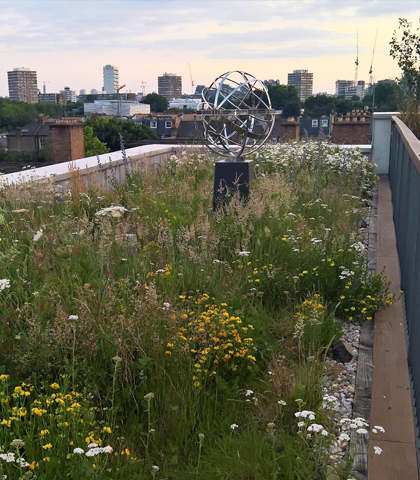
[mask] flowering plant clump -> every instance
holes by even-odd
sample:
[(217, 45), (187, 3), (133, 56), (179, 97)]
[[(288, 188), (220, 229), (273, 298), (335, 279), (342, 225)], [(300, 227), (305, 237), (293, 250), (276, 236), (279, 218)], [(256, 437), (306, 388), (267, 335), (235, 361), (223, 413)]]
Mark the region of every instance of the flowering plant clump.
[(283, 172), (294, 184), (301, 172), (309, 172), (315, 175), (315, 186), (314, 193), (319, 192), (318, 187), (328, 180), (338, 184), (343, 188), (353, 183), (353, 187), (359, 187), (364, 192), (369, 191), (376, 182), (376, 176), (373, 172), (375, 167), (362, 153), (358, 148), (350, 150), (338, 145), (331, 144), (318, 138), (318, 141), (304, 142), (280, 143), (273, 145), (266, 144), (259, 152), (258, 164), (265, 173)]
[(127, 210), (126, 208), (119, 206), (114, 206), (110, 207), (104, 208), (94, 214), (97, 216), (102, 217), (109, 217), (120, 218)]
[[(168, 343), (166, 354), (171, 354), (173, 349), (179, 346), (184, 354), (191, 356), (194, 360), (194, 386), (199, 387), (206, 379), (220, 375), (224, 377), (237, 376), (241, 373), (249, 373), (248, 368), (256, 363), (256, 349), (252, 335), (254, 328), (251, 324), (244, 323), (241, 318), (228, 312), (226, 302), (219, 305), (206, 305), (206, 310), (197, 316), (190, 316), (184, 314), (185, 325), (179, 328), (176, 344)], [(207, 300), (208, 296), (204, 295), (201, 300)]]
[(299, 307), (295, 315), (294, 334), (294, 338), (298, 339), (299, 345), (303, 346), (306, 350), (316, 350), (339, 340), (342, 334), (341, 322), (335, 321), (332, 313), (327, 318), (325, 306), (321, 302), (320, 295), (316, 294), (304, 301)]
[[(0, 378), (0, 447), (5, 448), (10, 445), (8, 453), (1, 453), (0, 458), (0, 473), (10, 474), (13, 470), (13, 463), (40, 473), (53, 472), (60, 466), (69, 472), (73, 468), (80, 468), (79, 455), (83, 453), (86, 459), (102, 454), (113, 454), (112, 439), (112, 430), (104, 421), (99, 419), (98, 410), (94, 405), (92, 395), (69, 390), (63, 391), (63, 387), (56, 383), (43, 387), (38, 393), (32, 385), (24, 383), (12, 389), (9, 383), (9, 376), (2, 374)], [(25, 459), (12, 451), (19, 441), (25, 445)], [(101, 459), (96, 459), (95, 468), (105, 468), (108, 462), (107, 456), (101, 455)]]

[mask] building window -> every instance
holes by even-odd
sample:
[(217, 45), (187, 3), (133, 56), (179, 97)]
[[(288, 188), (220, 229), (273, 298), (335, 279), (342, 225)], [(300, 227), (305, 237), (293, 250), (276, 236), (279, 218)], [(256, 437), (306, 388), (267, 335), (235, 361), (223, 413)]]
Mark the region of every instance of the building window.
[(324, 127), (328, 127), (328, 119), (325, 119), (321, 120), (321, 126)]
[(40, 138), (39, 141), (39, 148), (41, 149), (45, 148), (46, 143), (46, 139), (44, 138)]
[(313, 119), (312, 122), (312, 127), (318, 127), (318, 121), (317, 119)]
[(166, 121), (165, 124), (165, 128), (172, 128), (172, 122), (170, 121)]
[(155, 129), (153, 128), (157, 128), (157, 121), (150, 121), (150, 128)]

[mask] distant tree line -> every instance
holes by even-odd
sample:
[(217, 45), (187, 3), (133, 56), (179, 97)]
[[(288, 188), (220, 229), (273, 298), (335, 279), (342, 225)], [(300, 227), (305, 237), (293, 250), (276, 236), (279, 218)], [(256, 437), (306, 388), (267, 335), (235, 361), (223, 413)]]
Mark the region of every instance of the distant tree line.
[(9, 132), (37, 120), (38, 115), (41, 113), (50, 117), (60, 117), (72, 115), (83, 116), (83, 102), (69, 103), (64, 107), (58, 104), (54, 104), (41, 102), (32, 104), (21, 102), (13, 102), (6, 98), (0, 98), (0, 132)]
[[(333, 111), (343, 114), (355, 109), (364, 109), (365, 106), (372, 107), (373, 101), (373, 95), (366, 95), (361, 101), (359, 97), (355, 96), (350, 100), (341, 96), (335, 97), (324, 95), (317, 95), (309, 97), (303, 102), (300, 101), (297, 90), (294, 86), (286, 85), (277, 85), (268, 87), (271, 102), (274, 109), (283, 111), (282, 116), (286, 118), (299, 116), (301, 109), (304, 109), (304, 117), (319, 117), (323, 115), (328, 115)], [(394, 83), (378, 83), (375, 87), (375, 111), (397, 111), (401, 94), (401, 89), (398, 84)]]

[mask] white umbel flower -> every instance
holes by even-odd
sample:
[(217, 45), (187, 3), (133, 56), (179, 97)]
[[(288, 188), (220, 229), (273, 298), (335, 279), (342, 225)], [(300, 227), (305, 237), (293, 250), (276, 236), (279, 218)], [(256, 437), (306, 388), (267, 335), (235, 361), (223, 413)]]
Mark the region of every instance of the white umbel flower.
[(10, 279), (0, 279), (0, 292), (1, 292), (7, 288), (10, 288)]
[(36, 234), (35, 234), (33, 238), (33, 242), (37, 242), (42, 236), (43, 234), (43, 230), (41, 229), (39, 229)]

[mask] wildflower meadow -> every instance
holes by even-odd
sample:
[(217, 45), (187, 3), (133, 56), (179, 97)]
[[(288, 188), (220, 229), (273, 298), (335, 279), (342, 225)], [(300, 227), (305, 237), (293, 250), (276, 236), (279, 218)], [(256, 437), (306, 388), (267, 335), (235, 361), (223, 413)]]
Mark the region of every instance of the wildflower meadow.
[(320, 138), (315, 141), (268, 145), (254, 156), (256, 175), (247, 201), (234, 191), (226, 191), (224, 204), (213, 213), (212, 197), (215, 158), (200, 149), (182, 148), (156, 169), (133, 173), (129, 158), (126, 163), (126, 181), (107, 189), (77, 181), (77, 171), (68, 190), (59, 195), (50, 183), (0, 188), (0, 479), (93, 479), (242, 480), (352, 478), (351, 450), (337, 460), (334, 450), (336, 440), (348, 445), (351, 430), (364, 437), (371, 428), (363, 418), (335, 420), (321, 384), (332, 345), (341, 339), (343, 322), (358, 324), (371, 320), (376, 311), (395, 301), (385, 276), (369, 274), (365, 228), (376, 178), (371, 164), (358, 150), (345, 150)]

